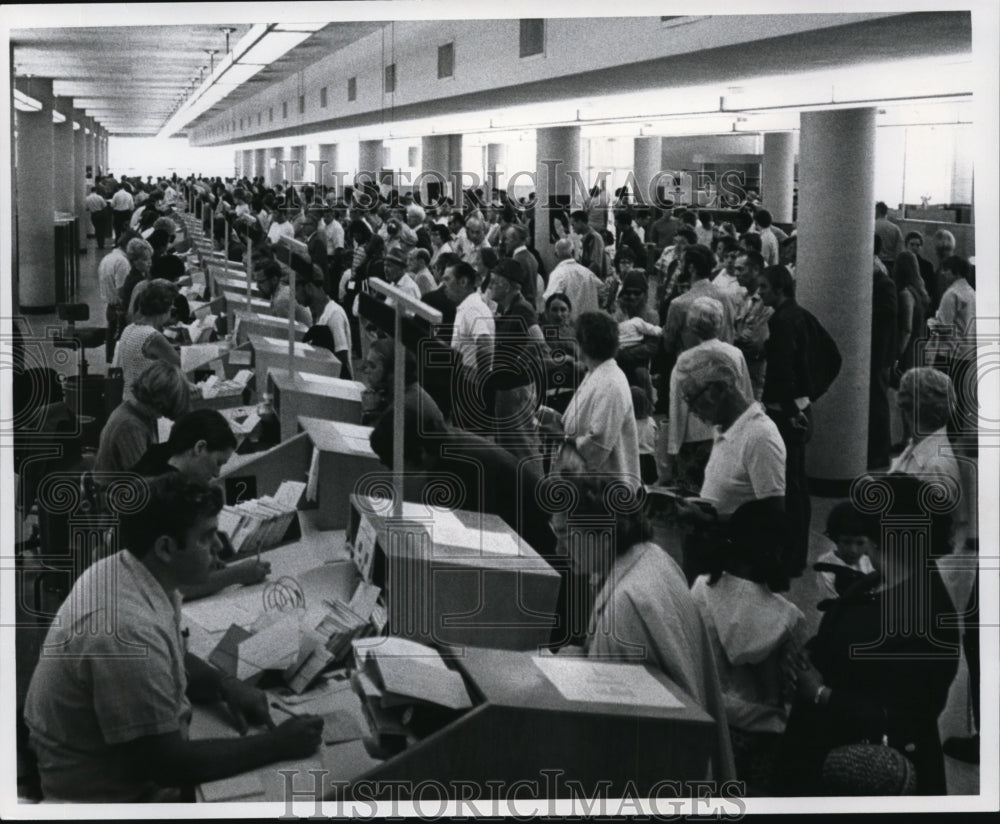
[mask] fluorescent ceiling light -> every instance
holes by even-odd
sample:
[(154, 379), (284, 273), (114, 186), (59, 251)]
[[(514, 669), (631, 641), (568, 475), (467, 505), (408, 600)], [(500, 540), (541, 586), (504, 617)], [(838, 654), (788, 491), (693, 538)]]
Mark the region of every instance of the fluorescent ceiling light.
[(58, 124), (65, 123), (66, 119), (65, 115), (53, 109), (52, 113), (53, 123)]
[(265, 68), (264, 66), (252, 64), (245, 64), (241, 62), (235, 64), (224, 73), (216, 85), (226, 85), (231, 84), (235, 87), (245, 82)]
[(315, 22), (311, 23), (278, 23), (273, 31), (288, 32), (304, 32), (315, 33), (323, 28), (328, 24), (325, 22)]
[(310, 36), (311, 32), (270, 32), (249, 48), (244, 54), (237, 58), (237, 63), (267, 66), (281, 57)]
[(15, 88), (13, 91), (14, 103), (16, 109), (20, 111), (29, 112), (36, 112), (42, 110), (42, 103), (36, 99)]

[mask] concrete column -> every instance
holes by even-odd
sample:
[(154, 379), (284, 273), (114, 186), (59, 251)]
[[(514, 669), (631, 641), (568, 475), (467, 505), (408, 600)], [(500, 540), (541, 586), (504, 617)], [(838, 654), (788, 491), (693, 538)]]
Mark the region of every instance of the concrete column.
[(254, 155), (253, 176), (262, 176), (266, 184), (268, 179), (267, 164), (267, 149), (259, 148), (254, 150)]
[(283, 161), (285, 154), (284, 147), (273, 147), (268, 150), (268, 180), (270, 187), (282, 183), (285, 177)]
[(75, 214), (77, 189), (75, 175), (74, 143), (72, 114), (73, 110), (71, 98), (59, 97), (54, 100), (54, 109), (67, 118), (61, 123), (53, 124), (53, 185), (54, 209)]
[(507, 153), (507, 145), (502, 143), (488, 143), (487, 148), (487, 156), (486, 169), (487, 177), (490, 188), (487, 196), (491, 197), (496, 190), (504, 188), (504, 180), (506, 175)]
[(84, 127), (87, 132), (85, 136), (86, 150), (86, 165), (89, 169), (91, 178), (96, 180), (97, 172), (97, 142), (96, 125), (91, 117), (87, 117), (84, 122)]
[(364, 140), (359, 142), (357, 174), (366, 173), (370, 176), (372, 180), (377, 182), (378, 175), (382, 168), (383, 152), (383, 142), (380, 140)]
[(827, 394), (814, 406), (815, 431), (807, 448), (807, 470), (810, 478), (846, 482), (866, 470), (869, 403), (870, 343), (872, 308), (872, 252), (874, 213), (874, 160), (876, 108), (807, 112), (801, 115), (797, 273), (797, 301), (816, 316), (838, 344), (843, 361), (840, 374)]
[(306, 145), (298, 145), (292, 147), (290, 156), (294, 163), (291, 168), (289, 180), (301, 181), (304, 180), (311, 180), (312, 176), (310, 167), (306, 164)]
[(342, 194), (340, 182), (337, 173), (343, 171), (339, 165), (339, 144), (319, 144), (319, 165), (312, 173), (317, 184), (317, 192), (327, 193), (332, 192), (338, 197)]
[(17, 78), (15, 87), (41, 103), (42, 107), (38, 112), (17, 111), (18, 139), (17, 163), (18, 303), (21, 310), (38, 312), (53, 311), (55, 304), (54, 200), (53, 191), (53, 97), (51, 80), (38, 78)]
[(773, 220), (780, 223), (791, 223), (793, 218), (794, 170), (795, 135), (791, 132), (764, 133), (764, 147), (762, 173), (762, 205), (771, 212)]
[(109, 143), (110, 133), (102, 126), (100, 131), (101, 137), (101, 168), (105, 170), (109, 167)]
[(242, 153), (242, 161), (241, 174), (246, 177), (252, 179), (253, 175), (253, 150), (244, 150)]
[(90, 191), (85, 171), (86, 163), (86, 137), (84, 128), (85, 114), (83, 110), (73, 109), (73, 115), (72, 120), (80, 127), (73, 130), (74, 161), (74, 175), (77, 192), (76, 199), (76, 211), (79, 223), (79, 236), (80, 250), (85, 252), (87, 238), (92, 229), (89, 213), (85, 206), (85, 200)]
[(663, 151), (662, 138), (658, 136), (634, 138), (634, 149), (633, 172), (635, 180), (634, 194), (637, 202), (648, 205), (656, 202), (657, 177), (660, 173)]
[(582, 206), (582, 194), (574, 183), (571, 173), (579, 176), (581, 172), (580, 147), (580, 128), (575, 126), (538, 129), (536, 133), (536, 174), (535, 187), (537, 202), (535, 213), (534, 242), (549, 271), (555, 266), (553, 248), (556, 238), (553, 228), (554, 209), (559, 209), (568, 213)]

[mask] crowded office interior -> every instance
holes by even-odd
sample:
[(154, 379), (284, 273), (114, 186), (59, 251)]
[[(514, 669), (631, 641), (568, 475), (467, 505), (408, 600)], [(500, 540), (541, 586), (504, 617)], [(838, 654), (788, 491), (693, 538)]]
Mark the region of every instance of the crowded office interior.
[[(460, 784), (474, 798), (613, 798), (774, 797), (979, 796), (996, 764), (995, 738), (980, 716), (981, 657), (996, 665), (996, 629), (979, 631), (980, 593), (996, 583), (979, 569), (981, 463), (979, 353), (973, 164), (977, 156), (975, 9), (961, 11), (456, 19), (229, 21), (12, 29), (13, 237), (4, 376), (12, 385), (9, 522), (16, 670), (5, 703), (15, 714), (18, 803), (195, 802), (455, 798)], [(987, 691), (986, 722), (996, 724), (995, 693)]]

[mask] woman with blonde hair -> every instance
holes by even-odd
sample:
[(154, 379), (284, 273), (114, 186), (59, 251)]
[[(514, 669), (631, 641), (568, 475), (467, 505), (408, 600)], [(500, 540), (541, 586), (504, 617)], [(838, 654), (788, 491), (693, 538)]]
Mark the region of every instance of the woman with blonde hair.
[(111, 414), (102, 430), (95, 465), (95, 472), (120, 472), (132, 469), (149, 447), (158, 442), (157, 418), (164, 417), (175, 420), (187, 412), (190, 406), (189, 384), (180, 369), (164, 360), (154, 360), (143, 370), (133, 384), (131, 397), (125, 399)]

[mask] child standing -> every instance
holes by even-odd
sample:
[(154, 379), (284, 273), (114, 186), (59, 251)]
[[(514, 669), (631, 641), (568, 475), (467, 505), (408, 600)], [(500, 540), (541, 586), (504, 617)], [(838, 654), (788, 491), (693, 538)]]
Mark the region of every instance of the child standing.
[(874, 545), (867, 536), (865, 527), (856, 511), (847, 500), (835, 505), (828, 517), (825, 535), (835, 543), (835, 547), (821, 556), (813, 566), (819, 572), (821, 589), (829, 598), (838, 598), (852, 584), (860, 578), (871, 573), (874, 569), (869, 559), (869, 554)]

